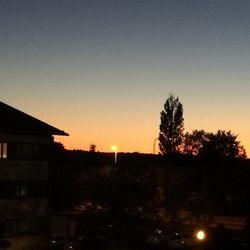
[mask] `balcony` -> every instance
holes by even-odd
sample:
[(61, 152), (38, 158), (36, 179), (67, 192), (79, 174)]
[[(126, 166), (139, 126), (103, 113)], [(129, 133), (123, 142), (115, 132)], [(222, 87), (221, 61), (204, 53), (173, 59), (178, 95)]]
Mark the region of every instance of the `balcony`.
[(0, 215), (5, 218), (10, 218), (24, 216), (46, 216), (48, 213), (48, 204), (47, 199), (43, 198), (34, 198), (32, 199), (18, 199), (4, 200), (0, 200)]
[(4, 159), (0, 161), (0, 181), (5, 180), (3, 181), (28, 180), (48, 180), (48, 173), (49, 163), (45, 161), (16, 161)]

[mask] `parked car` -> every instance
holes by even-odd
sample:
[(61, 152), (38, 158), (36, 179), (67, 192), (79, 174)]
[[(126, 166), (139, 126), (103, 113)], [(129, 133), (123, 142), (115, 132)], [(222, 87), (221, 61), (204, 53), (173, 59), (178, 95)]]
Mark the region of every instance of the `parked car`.
[(152, 245), (166, 245), (167, 243), (167, 235), (166, 231), (161, 228), (155, 228), (155, 229), (151, 231), (149, 235), (148, 235), (146, 239), (146, 243)]
[(65, 237), (63, 236), (53, 236), (52, 238), (51, 236), (50, 243), (50, 248), (51, 250), (64, 249), (64, 248), (66, 241)]
[(167, 243), (168, 247), (172, 249), (175, 248), (181, 248), (186, 246), (185, 240), (184, 239), (181, 234), (182, 233), (176, 232), (173, 233), (168, 235), (167, 239)]
[(156, 245), (165, 247), (166, 249), (171, 248), (169, 249), (181, 248), (185, 247), (185, 241), (180, 232), (174, 231), (174, 232), (170, 230), (166, 227), (159, 227), (157, 228), (156, 228), (147, 236), (146, 243), (153, 246), (157, 246)]
[(199, 228), (194, 230), (192, 229), (188, 229), (190, 230), (181, 233), (181, 235), (185, 243), (185, 246), (188, 247), (195, 247), (207, 244), (208, 240), (209, 240), (208, 231), (203, 228)]

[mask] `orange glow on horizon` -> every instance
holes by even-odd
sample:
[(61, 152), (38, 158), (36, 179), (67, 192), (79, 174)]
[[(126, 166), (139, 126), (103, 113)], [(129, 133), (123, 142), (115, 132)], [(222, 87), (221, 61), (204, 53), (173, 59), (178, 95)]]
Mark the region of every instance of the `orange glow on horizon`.
[[(110, 152), (110, 151), (114, 152), (118, 150), (117, 145), (113, 145), (108, 139), (102, 136), (97, 141), (97, 135), (94, 139), (90, 136), (82, 137), (82, 140), (81, 137), (69, 136), (66, 137), (62, 136), (56, 136), (55, 141), (63, 144), (66, 149), (71, 150), (84, 150), (88, 151), (90, 144), (95, 144), (97, 151), (102, 152)], [(131, 137), (127, 139), (122, 137), (121, 140), (118, 140), (120, 145), (119, 150), (121, 152), (127, 152), (131, 153), (135, 152), (142, 153), (147, 153), (151, 154), (154, 150), (154, 143), (155, 137), (153, 133), (150, 135), (138, 137), (134, 139)], [(241, 139), (241, 143), (244, 147), (246, 151), (247, 157), (249, 157), (250, 146), (250, 142), (245, 142)], [(155, 148), (155, 153), (158, 154), (158, 143), (156, 143)]]

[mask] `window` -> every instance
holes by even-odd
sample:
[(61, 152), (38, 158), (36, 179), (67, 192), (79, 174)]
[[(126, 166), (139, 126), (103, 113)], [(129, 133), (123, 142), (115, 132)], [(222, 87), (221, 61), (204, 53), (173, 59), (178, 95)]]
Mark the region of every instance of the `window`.
[(25, 159), (33, 159), (36, 153), (36, 149), (35, 145), (31, 144), (23, 144), (22, 147), (22, 157)]
[[(0, 181), (0, 200), (5, 199), (11, 199), (20, 198), (18, 199), (27, 198), (44, 198), (48, 196), (48, 182), (46, 181)], [(1, 223), (1, 218), (0, 221)]]
[(7, 143), (0, 143), (0, 159), (6, 159), (7, 157)]
[(27, 143), (23, 144), (19, 144), (18, 147), (18, 158), (21, 159), (29, 160), (33, 160), (37, 158), (37, 147), (39, 147), (35, 144), (30, 144)]
[(21, 235), (42, 234), (47, 233), (48, 223), (46, 219), (44, 218), (34, 217), (36, 218), (22, 218), (2, 220), (2, 224), (0, 229), (1, 233), (4, 237), (8, 237), (20, 235)]
[(26, 197), (28, 194), (28, 190), (27, 185), (21, 183), (17, 185), (16, 188), (16, 197), (20, 198), (22, 197)]

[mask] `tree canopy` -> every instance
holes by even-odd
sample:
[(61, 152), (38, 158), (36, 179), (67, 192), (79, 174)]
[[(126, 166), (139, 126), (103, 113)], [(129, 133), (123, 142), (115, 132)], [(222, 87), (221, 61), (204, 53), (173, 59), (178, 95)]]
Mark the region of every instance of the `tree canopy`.
[(208, 133), (203, 130), (195, 130), (191, 133), (186, 133), (184, 137), (184, 149), (183, 153), (192, 155), (196, 155), (204, 157), (221, 158), (246, 158), (246, 153), (244, 148), (237, 139), (237, 135), (234, 135), (231, 131), (219, 130), (215, 133)]

